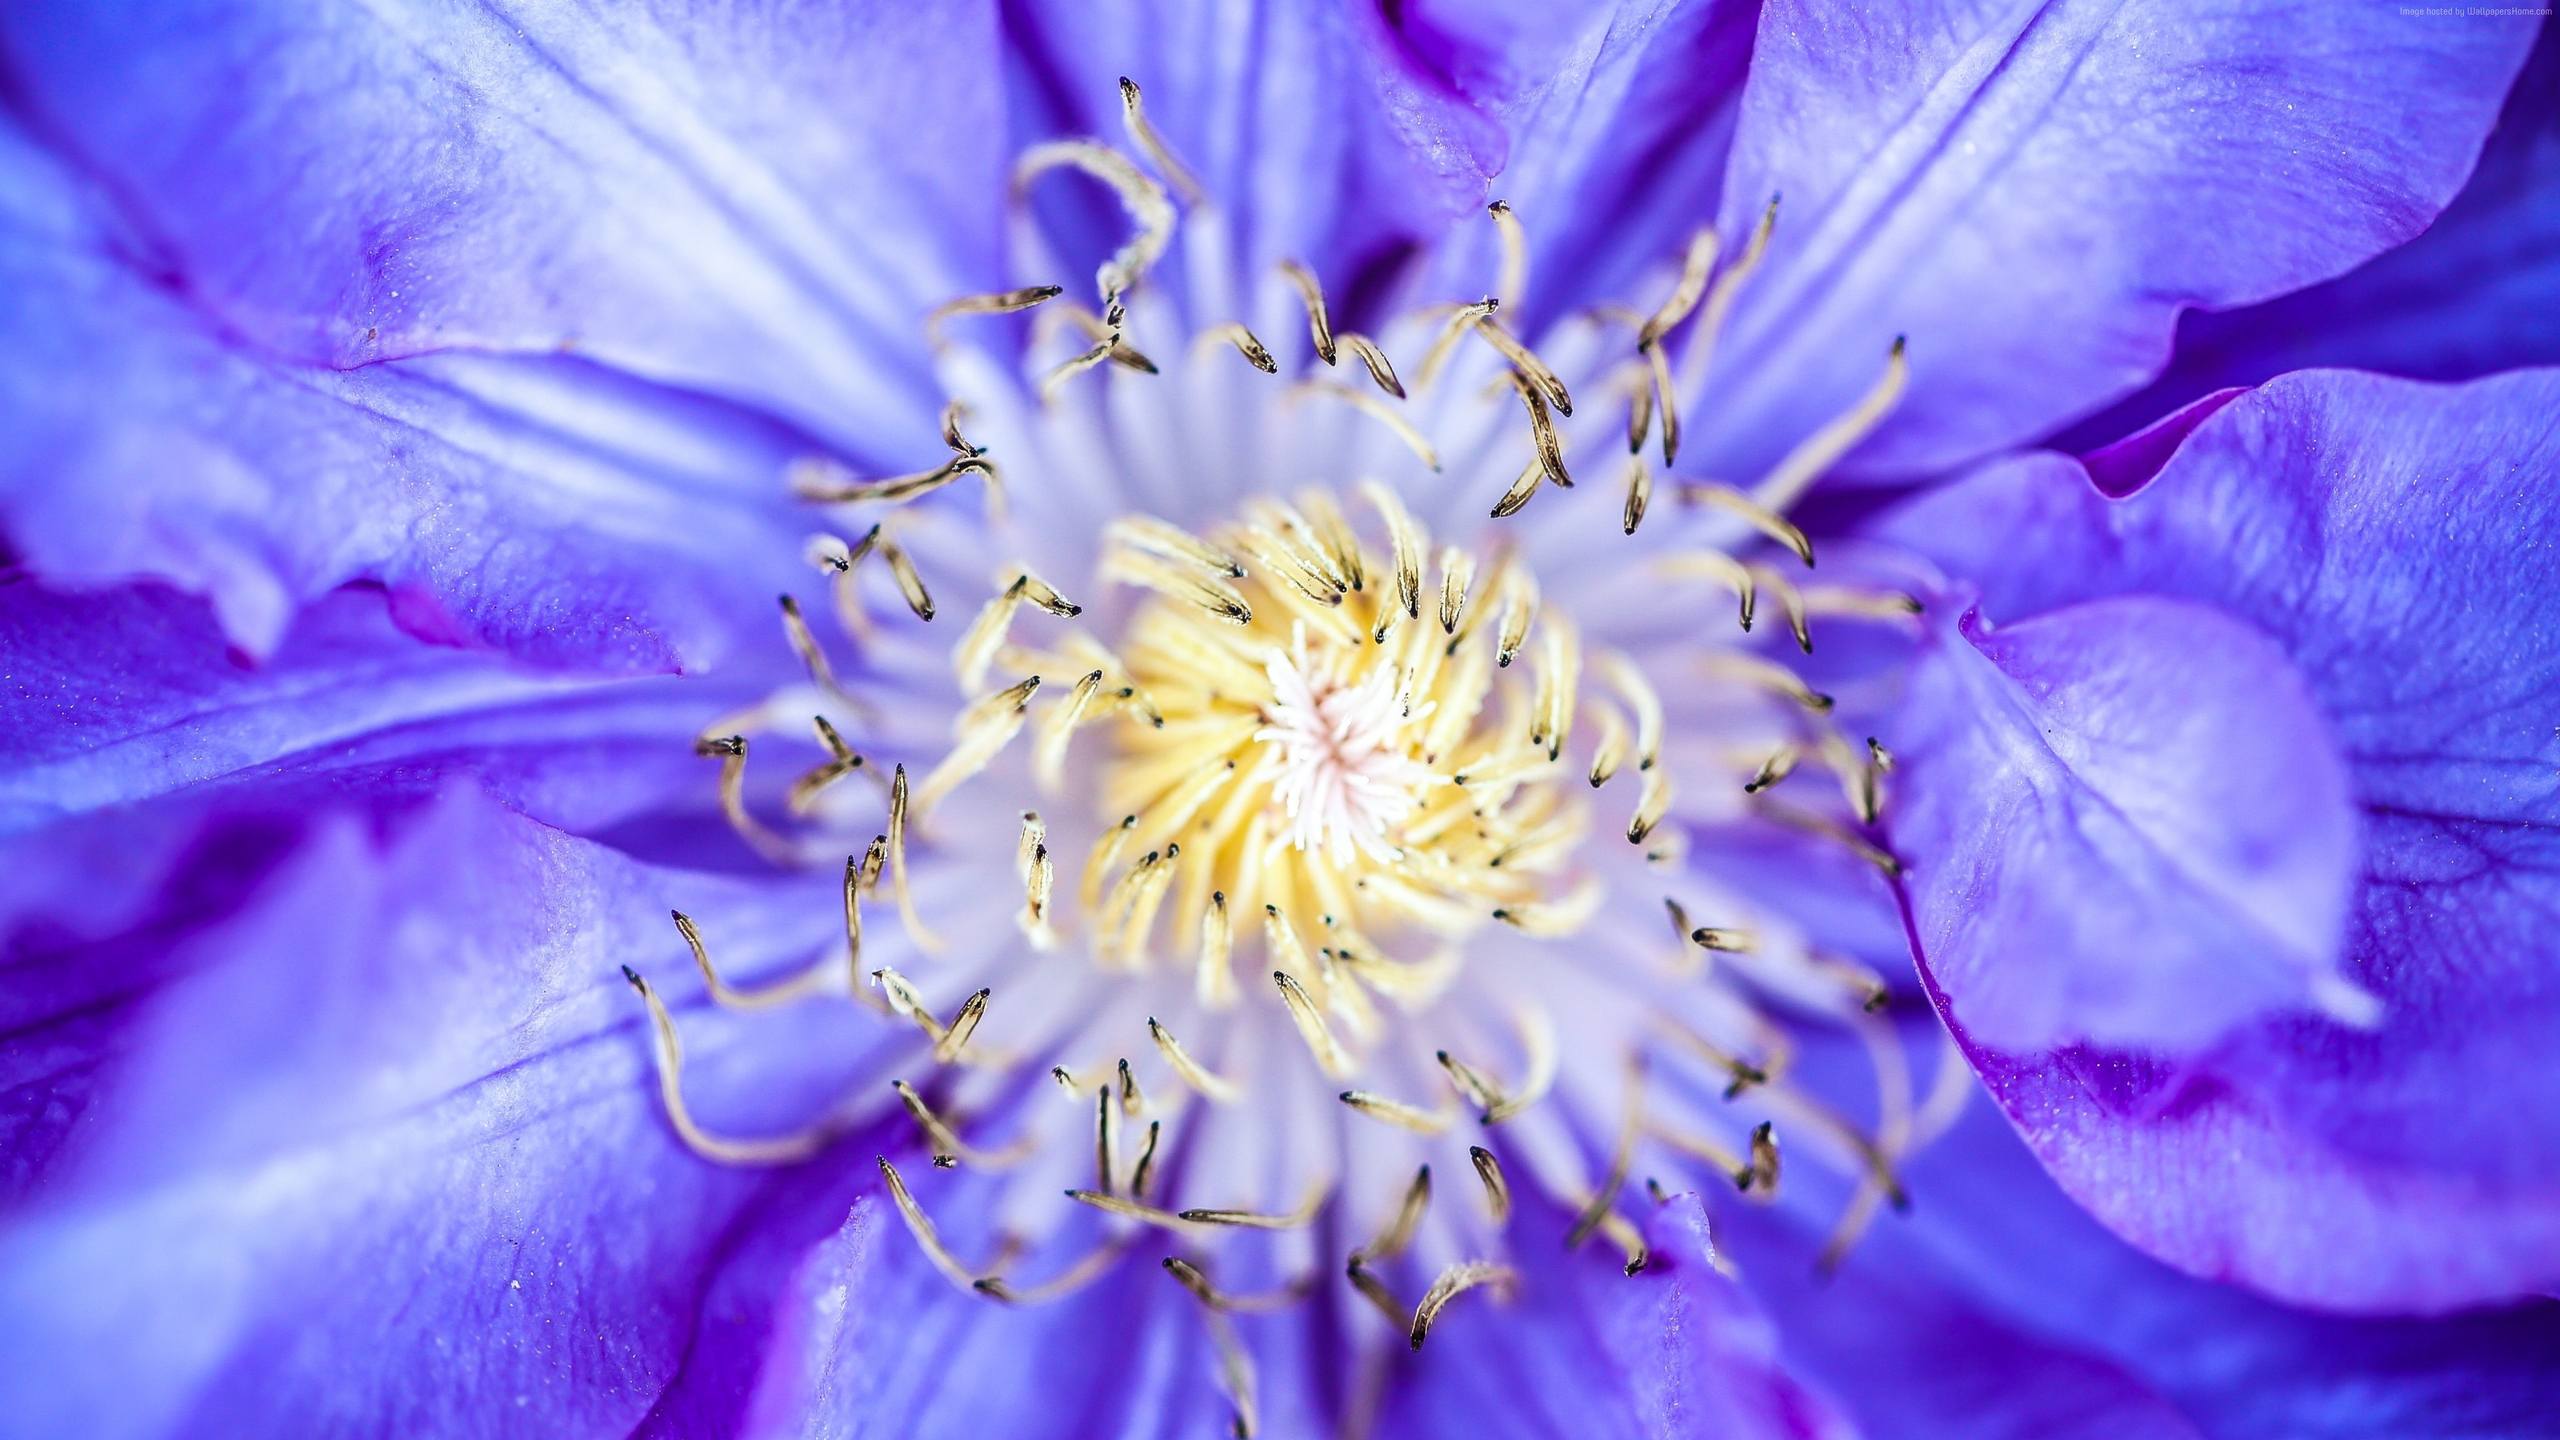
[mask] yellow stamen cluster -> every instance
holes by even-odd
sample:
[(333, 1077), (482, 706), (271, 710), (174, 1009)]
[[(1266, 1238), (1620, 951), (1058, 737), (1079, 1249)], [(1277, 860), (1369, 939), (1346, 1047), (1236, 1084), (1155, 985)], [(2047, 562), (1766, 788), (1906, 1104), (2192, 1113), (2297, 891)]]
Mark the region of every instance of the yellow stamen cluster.
[(1112, 749), (1099, 786), (1106, 832), (1083, 866), (1083, 910), (1091, 952), (1104, 967), (1140, 969), (1188, 961), (1203, 999), (1220, 1004), (1235, 995), (1238, 951), (1255, 952), (1327, 1068), (1375, 1028), (1375, 998), (1425, 999), (1451, 972), (1426, 954), (1495, 919), (1559, 934), (1586, 916), (1597, 892), (1570, 886), (1563, 872), (1585, 828), (1568, 782), (1583, 778), (1563, 757), (1579, 691), (1580, 649), (1569, 624), (1540, 614), (1534, 581), (1506, 554), (1484, 560), (1431, 542), (1388, 490), (1367, 489), (1385, 544), (1367, 544), (1328, 495), (1255, 503), (1238, 522), (1203, 539), (1144, 517), (1113, 526), (1104, 574), (1147, 591), (1115, 652), (1090, 643), (1059, 654), (1009, 652), (1008, 664), (1052, 673), (1087, 668), (1036, 723), (1047, 773), (1076, 725), (1106, 723)]

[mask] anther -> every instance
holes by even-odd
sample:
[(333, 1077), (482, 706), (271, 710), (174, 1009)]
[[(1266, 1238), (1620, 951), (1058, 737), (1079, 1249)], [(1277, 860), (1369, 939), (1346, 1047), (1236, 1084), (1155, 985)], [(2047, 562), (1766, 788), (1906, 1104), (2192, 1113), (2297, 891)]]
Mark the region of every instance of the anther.
[(1641, 454), (1630, 459), (1627, 496), (1622, 512), (1622, 529), (1627, 536), (1634, 535), (1646, 514), (1652, 494), (1652, 474)]
[(1275, 971), (1272, 977), (1280, 989), (1287, 1009), (1302, 1039), (1324, 1073), (1338, 1078), (1350, 1074), (1350, 1062), (1321, 1010), (1296, 978), (1284, 971)]
[(1504, 1266), (1484, 1261), (1466, 1261), (1452, 1264), (1443, 1270), (1416, 1306), (1409, 1330), (1410, 1349), (1419, 1352), (1432, 1326), (1446, 1306), (1459, 1295), (1483, 1286), (1493, 1286), (1506, 1291), (1515, 1283), (1515, 1272)]
[(1150, 1035), (1168, 1064), (1185, 1084), (1214, 1103), (1228, 1104), (1239, 1098), (1242, 1092), (1237, 1085), (1203, 1066), (1183, 1048), (1177, 1039), (1155, 1019), (1150, 1018), (1147, 1023)]
[(894, 769), (889, 803), (886, 855), (894, 896), (904, 928), (920, 949), (936, 953), (944, 948), (943, 943), (924, 923), (913, 901), (907, 853), (907, 838), (910, 814), (909, 782), (905, 765), (899, 764)]
[(1427, 352), (1417, 371), (1416, 387), (1427, 390), (1432, 386), (1459, 344), (1474, 328), (1477, 322), (1495, 313), (1501, 303), (1499, 297), (1489, 297), (1478, 302), (1457, 307)]
[(1357, 1112), (1396, 1127), (1420, 1134), (1433, 1135), (1445, 1133), (1452, 1119), (1445, 1111), (1431, 1111), (1367, 1091), (1347, 1090), (1339, 1094), (1340, 1101)]
[(1571, 417), (1573, 409), (1569, 391), (1546, 363), (1506, 330), (1488, 312), (1475, 318), (1472, 329), (1542, 392), (1545, 400), (1560, 416)]
[(1750, 932), (1736, 929), (1713, 927), (1697, 927), (1688, 932), (1690, 941), (1705, 950), (1722, 953), (1751, 953), (1757, 949), (1757, 938)]
[(1431, 1168), (1423, 1163), (1403, 1191), (1396, 1212), (1379, 1234), (1352, 1252), (1348, 1259), (1348, 1266), (1356, 1271), (1370, 1263), (1395, 1259), (1409, 1246), (1429, 1205), (1432, 1192)]
[(1330, 1195), (1330, 1182), (1320, 1182), (1311, 1186), (1307, 1196), (1295, 1210), (1278, 1213), (1225, 1209), (1187, 1209), (1177, 1212), (1177, 1218), (1188, 1223), (1268, 1230), (1292, 1230), (1305, 1228), (1312, 1223)]
[(1231, 345), (1256, 369), (1266, 374), (1277, 375), (1278, 363), (1260, 340), (1245, 326), (1238, 322), (1227, 322), (1216, 326), (1203, 333), (1202, 340), (1206, 342), (1224, 341)]
[(828, 971), (813, 967), (767, 986), (743, 990), (728, 985), (719, 977), (695, 923), (681, 911), (670, 911), (673, 922), (689, 948), (714, 1002), (727, 1008), (749, 1010), (765, 1008), (806, 997), (824, 986)]
[(1327, 367), (1337, 364), (1337, 348), (1320, 284), (1312, 271), (1301, 262), (1290, 260), (1282, 262), (1279, 268), (1298, 290), (1308, 315), (1311, 338), (1318, 357)]
[(1378, 388), (1399, 401), (1406, 398), (1406, 391), (1384, 351), (1366, 336), (1345, 331), (1339, 338), (1340, 347), (1350, 350), (1360, 361)]
[(1759, 532), (1787, 548), (1808, 568), (1813, 566), (1814, 558), (1809, 539), (1802, 530), (1753, 497), (1726, 486), (1709, 483), (1689, 482), (1680, 487), (1681, 498), (1689, 502), (1715, 505), (1739, 517)]
[(1123, 103), (1124, 123), (1132, 141), (1178, 194), (1188, 203), (1196, 205), (1205, 200), (1205, 194), (1196, 178), (1175, 156), (1145, 114), (1140, 89), (1134, 81), (1124, 76), (1118, 82)]
[(947, 1248), (932, 1223), (914, 1199), (894, 1166), (884, 1157), (877, 1157), (877, 1163), (889, 1188), (893, 1202), (910, 1231), (935, 1267), (964, 1292), (976, 1293), (975, 1276)]
[(982, 987), (965, 1000), (932, 1052), (936, 1063), (951, 1064), (960, 1058), (970, 1037), (984, 1016), (992, 991)]
[(963, 316), (1012, 313), (1030, 309), (1063, 294), (1063, 287), (1056, 285), (1036, 285), (1006, 291), (960, 296), (936, 306), (927, 314), (925, 323), (929, 337), (936, 337), (942, 321)]
[(903, 599), (918, 618), (928, 622), (934, 618), (935, 608), (922, 579), (907, 552), (892, 539), (874, 529), (880, 551), (891, 572)]
[(1470, 1146), (1469, 1154), (1483, 1189), (1489, 1214), (1496, 1225), (1506, 1224), (1511, 1208), (1509, 1187), (1497, 1157), (1483, 1146)]

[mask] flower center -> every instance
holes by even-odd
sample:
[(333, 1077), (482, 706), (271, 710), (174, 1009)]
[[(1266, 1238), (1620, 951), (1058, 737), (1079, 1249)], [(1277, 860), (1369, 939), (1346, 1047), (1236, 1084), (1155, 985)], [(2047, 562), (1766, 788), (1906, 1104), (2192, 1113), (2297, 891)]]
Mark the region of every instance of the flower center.
[[(1896, 592), (1797, 584), (1812, 544), (1783, 512), (1894, 405), (1907, 367), (1897, 340), (1873, 389), (1748, 488), (1665, 476), (1666, 496), (1694, 514), (1635, 535), (1679, 446), (1668, 346), (1683, 332), (1695, 364), (1769, 242), (1774, 209), (1728, 261), (1710, 231), (1691, 243), (1658, 308), (1566, 327), (1553, 365), (1495, 318), (1527, 283), (1520, 222), (1501, 204), (1498, 295), (1429, 304), (1368, 336), (1337, 328), (1314, 273), (1284, 265), (1313, 353), (1288, 366), (1239, 320), (1186, 332), (1128, 304), (1173, 240), (1183, 173), (1123, 82), (1132, 156), (1090, 139), (1035, 146), (1016, 179), (1074, 168), (1117, 193), (1132, 231), (1096, 274), (1097, 311), (1049, 283), (944, 302), (928, 326), (1036, 310), (1025, 355), (942, 348), (954, 390), (938, 466), (874, 481), (812, 459), (789, 476), (798, 495), (855, 523), (809, 551), (863, 660), (863, 694), (850, 691), (795, 600), (781, 602), (786, 635), (811, 680), (704, 732), (731, 826), (774, 861), (802, 865), (874, 836), (844, 867), (841, 943), (760, 989), (724, 983), (692, 921), (676, 916), (713, 1003), (743, 1010), (827, 993), (871, 1008), (884, 1074), (934, 1159), (930, 1172), (877, 1162), (906, 1228), (956, 1287), (1009, 1304), (1068, 1295), (1143, 1245), (1206, 1307), (1250, 1430), (1250, 1384), (1226, 1316), (1350, 1294), (1420, 1344), (1457, 1295), (1508, 1287), (1514, 1187), (1573, 1217), (1567, 1243), (1606, 1240), (1631, 1274), (1648, 1263), (1632, 1182), (1643, 1164), (1708, 1165), (1754, 1200), (1775, 1192), (1780, 1123), (1859, 1180), (1834, 1248), (1901, 1192), (1893, 1166), (1962, 1099), (1960, 1061), (1918, 1105), (1875, 975), (1813, 948), (1788, 916), (1683, 857), (1692, 834), (1749, 824), (1765, 849), (1776, 825), (1894, 871), (1872, 837), (1888, 752), (1853, 745), (1755, 618), (1764, 599), (1807, 653), (1810, 620), (1905, 624), (1917, 605)], [(1591, 530), (1631, 558), (1596, 562), (1570, 523), (1501, 528), (1546, 491), (1572, 488), (1565, 428), (1575, 392), (1625, 404), (1625, 488)], [(781, 1137), (734, 1139), (692, 1118), (673, 1013), (641, 974), (624, 972), (650, 1009), (663, 1107), (685, 1144), (722, 1163), (781, 1163), (813, 1156), (873, 1110), (858, 1106)], [(1797, 1087), (1784, 1014), (1849, 1027), (1877, 1059), (1873, 1135)], [(1189, 452), (1148, 483), (1146, 461), (1186, 452), (1193, 423), (1229, 442), (1239, 509), (1194, 529), (1159, 518), (1199, 489)], [(1091, 613), (1025, 564), (1007, 563), (954, 643), (927, 587), (983, 571), (989, 541), (1037, 551)], [(1271, 496), (1247, 435), (1309, 443), (1299, 474), (1404, 474), (1407, 483)], [(747, 785), (748, 738), (810, 723), (824, 754), (773, 801)], [(1673, 606), (1701, 583), (1738, 601), (1740, 640)], [(1014, 522), (996, 457), (1039, 475)], [(1499, 544), (1434, 542), (1403, 497), (1444, 529), (1480, 528)], [(1569, 947), (1517, 943), (1581, 932), (1605, 902), (1614, 918)], [(1610, 806), (1612, 842), (1585, 845), (1591, 806)], [(940, 493), (967, 480), (984, 487), (982, 510)], [(1001, 1188), (1004, 1203), (959, 1204), (970, 1186)], [(1595, 644), (1560, 610), (1569, 584)], [(1677, 767), (1692, 807), (1669, 825)]]
[[(1202, 539), (1142, 517), (1115, 524), (1103, 573), (1145, 592), (1117, 654), (1078, 683), (1092, 693), (1119, 679), (1128, 690), (1100, 786), (1105, 836), (1088, 863), (1092, 947), (1104, 966), (1141, 970), (1187, 950), (1203, 1000), (1221, 1004), (1234, 993), (1234, 950), (1255, 945), (1285, 999), (1300, 994), (1362, 1036), (1375, 1027), (1363, 989), (1409, 993), (1426, 984), (1430, 952), (1493, 919), (1538, 915), (1583, 830), (1561, 755), (1571, 717), (1579, 648), (1560, 618), (1538, 623), (1535, 584), (1507, 555), (1484, 564), (1456, 546), (1438, 552), (1389, 491), (1369, 488), (1383, 543), (1367, 544), (1328, 496), (1255, 504), (1241, 520)], [(1321, 1017), (1308, 1038), (1333, 1070), (1339, 1049)], [(1084, 711), (1071, 699), (1057, 726), (1073, 726)]]

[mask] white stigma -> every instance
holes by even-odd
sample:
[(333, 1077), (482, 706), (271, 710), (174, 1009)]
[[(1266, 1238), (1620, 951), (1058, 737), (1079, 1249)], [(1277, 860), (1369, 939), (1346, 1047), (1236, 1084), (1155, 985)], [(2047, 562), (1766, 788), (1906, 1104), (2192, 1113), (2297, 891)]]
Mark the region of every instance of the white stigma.
[(1275, 750), (1272, 799), (1284, 814), (1286, 842), (1299, 851), (1322, 850), (1339, 863), (1357, 853), (1374, 861), (1393, 862), (1401, 856), (1392, 834), (1421, 804), (1421, 789), (1438, 782), (1430, 766), (1409, 751), (1433, 705), (1409, 709), (1398, 691), (1396, 667), (1380, 663), (1362, 678), (1350, 678), (1349, 652), (1328, 646), (1311, 656), (1303, 624), (1294, 626), (1290, 648), (1271, 652), (1265, 667), (1273, 689), (1267, 724), (1254, 737)]

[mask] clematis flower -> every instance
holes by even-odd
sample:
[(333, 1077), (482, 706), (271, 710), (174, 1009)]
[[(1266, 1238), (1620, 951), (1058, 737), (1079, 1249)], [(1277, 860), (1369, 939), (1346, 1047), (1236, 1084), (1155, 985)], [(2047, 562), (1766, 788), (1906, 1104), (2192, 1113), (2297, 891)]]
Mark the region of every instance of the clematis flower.
[[(2531, 920), (2549, 907), (2548, 646), (2546, 370), (2448, 389), (2321, 371), (2188, 403), (2160, 377), (2183, 311), (2279, 304), (2419, 235), (2469, 175), (2535, 27), (2261, 5), (1767, 7), (788, 8), (747, 14), (22, 7), (0, 22), (0, 285), (9, 293), (5, 784), (7, 1425), (31, 1433), (829, 1434), (1982, 1433), (2346, 1433), (2411, 1417), (2511, 1434), (2553, 1410), (2548, 1117), (2493, 1102), (2548, 1024)], [(2146, 402), (2097, 448), (2018, 449)], [(2484, 345), (2483, 370), (2550, 357), (2531, 328)]]

